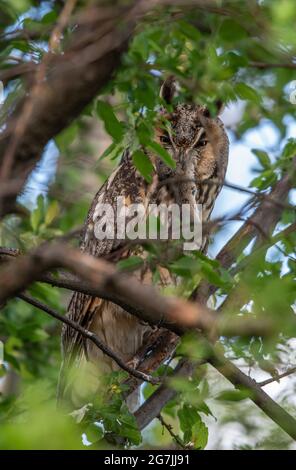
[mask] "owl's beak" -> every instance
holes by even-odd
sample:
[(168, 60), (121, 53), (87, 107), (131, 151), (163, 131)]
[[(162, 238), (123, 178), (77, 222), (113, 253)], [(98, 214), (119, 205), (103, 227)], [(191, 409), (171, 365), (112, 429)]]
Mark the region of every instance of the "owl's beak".
[[(188, 163), (195, 154), (192, 150), (198, 143), (201, 139), (204, 134), (205, 131), (203, 127), (201, 127), (198, 132), (195, 138), (190, 145), (186, 147), (181, 149), (176, 147), (175, 148), (176, 161), (179, 162), (179, 166), (180, 165), (182, 170), (183, 170), (187, 167)], [(177, 164), (178, 167), (178, 163)]]
[(195, 139), (189, 148), (191, 151), (193, 147), (196, 146), (205, 132), (205, 130), (202, 126), (199, 130)]

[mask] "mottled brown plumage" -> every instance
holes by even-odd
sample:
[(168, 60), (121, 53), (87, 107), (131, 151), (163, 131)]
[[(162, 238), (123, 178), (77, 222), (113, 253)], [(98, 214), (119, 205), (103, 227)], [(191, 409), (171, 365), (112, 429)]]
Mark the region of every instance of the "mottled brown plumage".
[[(94, 226), (98, 218), (96, 209), (100, 203), (110, 203), (115, 207), (116, 196), (124, 196), (124, 203), (128, 206), (133, 203), (143, 203), (145, 207), (152, 202), (168, 204), (173, 201), (179, 205), (186, 203), (193, 207), (194, 203), (203, 204), (202, 217), (204, 221), (208, 220), (225, 177), (228, 157), (228, 139), (221, 120), (217, 117), (210, 117), (208, 110), (204, 107), (192, 104), (177, 104), (171, 114), (160, 111), (170, 123), (170, 127), (165, 131), (161, 125), (155, 129), (155, 138), (172, 156), (176, 162), (176, 168), (170, 168), (157, 156), (147, 152), (154, 166), (155, 176), (152, 183), (148, 184), (136, 169), (133, 164), (129, 150), (126, 150), (119, 166), (111, 175), (95, 196), (87, 217), (81, 246), (82, 250), (97, 257), (104, 256), (115, 251), (122, 242), (115, 240), (97, 240), (94, 234)], [(150, 327), (129, 314), (120, 307), (110, 302), (79, 293), (74, 293), (69, 306), (68, 315), (75, 321), (94, 332), (110, 347), (126, 361), (131, 360), (143, 343), (145, 335), (151, 331)], [(94, 366), (91, 372), (86, 374), (86, 381), (91, 381), (97, 370), (109, 371), (117, 368), (110, 358), (106, 357), (90, 342), (85, 343), (81, 335), (65, 325), (62, 335), (64, 361), (60, 391), (64, 394), (65, 388), (64, 371), (73, 363), (87, 369), (87, 361)], [(175, 83), (173, 78), (169, 77), (162, 87), (161, 94), (166, 101), (171, 102), (175, 91)], [(144, 282), (152, 282), (151, 273), (142, 271), (135, 274)], [(165, 285), (173, 281), (166, 271), (162, 270), (160, 285)], [(76, 387), (72, 388), (72, 400), (77, 406), (82, 402)], [(122, 252), (120, 256), (129, 256), (132, 252), (131, 248)], [(208, 237), (204, 237), (201, 249), (205, 250)], [(93, 393), (96, 389), (96, 380), (94, 380)], [(130, 403), (131, 408), (135, 408), (135, 403)], [(71, 383), (67, 389), (71, 390)]]

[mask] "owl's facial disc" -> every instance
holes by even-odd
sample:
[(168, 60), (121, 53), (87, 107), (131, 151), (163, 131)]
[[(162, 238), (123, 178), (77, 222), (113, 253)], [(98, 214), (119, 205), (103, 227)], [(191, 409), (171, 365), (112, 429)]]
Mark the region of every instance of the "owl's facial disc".
[(198, 145), (201, 140), (201, 136), (204, 131), (203, 127), (200, 121), (201, 115), (208, 115), (208, 110), (204, 107), (198, 105), (184, 104), (178, 104), (175, 108), (170, 120), (171, 122), (172, 135), (172, 139), (176, 147), (184, 149), (188, 149), (194, 147), (194, 145)]
[[(194, 158), (198, 158), (203, 149), (207, 144), (207, 138), (205, 130), (202, 126), (196, 115), (195, 108), (186, 104), (186, 108), (190, 110), (190, 116), (186, 119), (177, 118), (173, 116), (170, 120), (171, 126), (167, 131), (164, 131), (160, 134), (159, 139), (160, 144), (168, 151), (176, 162), (176, 172), (182, 172), (186, 170)], [(184, 111), (185, 106), (183, 104), (182, 109)]]

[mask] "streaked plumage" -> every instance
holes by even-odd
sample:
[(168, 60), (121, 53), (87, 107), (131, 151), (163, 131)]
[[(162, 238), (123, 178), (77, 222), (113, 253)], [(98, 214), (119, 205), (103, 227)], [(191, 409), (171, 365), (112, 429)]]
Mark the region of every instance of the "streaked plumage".
[[(120, 240), (97, 240), (94, 235), (94, 228), (97, 218), (96, 206), (101, 203), (115, 204), (116, 197), (124, 196), (125, 204), (142, 203), (146, 206), (151, 202), (168, 204), (172, 202), (179, 204), (188, 203), (192, 205), (196, 203), (203, 204), (202, 220), (208, 220), (217, 196), (224, 181), (228, 157), (228, 139), (221, 120), (217, 117), (210, 118), (207, 108), (191, 104), (177, 104), (172, 114), (166, 116), (172, 126), (166, 131), (161, 127), (155, 129), (155, 138), (172, 155), (176, 162), (176, 168), (172, 169), (165, 165), (159, 157), (147, 152), (153, 164), (156, 176), (151, 184), (147, 183), (134, 166), (129, 150), (125, 151), (121, 162), (95, 196), (86, 220), (81, 246), (81, 250), (97, 257), (104, 256), (113, 252), (120, 246)], [(131, 359), (143, 343), (144, 337), (151, 331), (150, 327), (129, 314), (120, 307), (110, 302), (79, 293), (74, 293), (70, 303), (68, 313), (69, 317), (97, 334), (110, 347), (127, 362)], [(88, 361), (104, 371), (116, 369), (116, 365), (89, 342), (85, 343), (81, 336), (65, 325), (62, 335), (64, 360), (60, 392), (64, 393), (65, 384), (63, 374), (71, 362), (82, 365)], [(174, 81), (171, 77), (163, 84), (161, 92), (164, 99), (171, 102), (174, 92)], [(151, 273), (138, 271), (137, 276), (144, 282), (152, 282)], [(165, 285), (173, 281), (168, 273), (164, 269), (160, 284)], [(121, 252), (121, 257), (127, 257), (133, 253), (133, 248)], [(205, 249), (207, 238), (204, 237), (201, 249)], [(129, 407), (134, 408), (136, 403), (131, 403)], [(171, 183), (165, 184), (165, 179)], [(174, 177), (176, 182), (172, 183)]]

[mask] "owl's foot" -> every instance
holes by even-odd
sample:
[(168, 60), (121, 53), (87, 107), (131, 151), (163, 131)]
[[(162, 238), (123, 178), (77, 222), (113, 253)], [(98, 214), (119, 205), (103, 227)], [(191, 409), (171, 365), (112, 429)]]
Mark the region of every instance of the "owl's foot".
[(146, 357), (149, 352), (153, 350), (158, 343), (160, 339), (163, 334), (163, 329), (157, 328), (158, 329), (154, 329), (148, 333), (145, 337), (142, 345), (138, 350), (134, 356), (127, 362), (127, 365), (135, 369), (137, 369)]
[(139, 357), (137, 353), (133, 358), (126, 363), (128, 367), (132, 368), (133, 369), (137, 369), (139, 365), (141, 362), (142, 358)]

